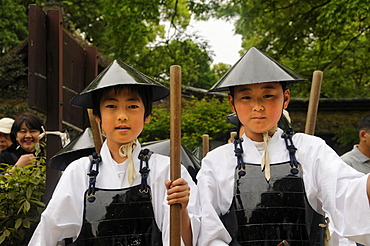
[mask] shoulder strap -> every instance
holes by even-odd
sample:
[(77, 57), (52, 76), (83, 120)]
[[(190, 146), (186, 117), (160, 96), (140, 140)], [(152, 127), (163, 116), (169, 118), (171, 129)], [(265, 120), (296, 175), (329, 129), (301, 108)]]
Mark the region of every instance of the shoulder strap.
[(90, 157), (89, 155), (90, 161), (90, 166), (88, 174), (89, 178), (89, 184), (87, 194), (87, 200), (91, 203), (95, 201), (96, 197), (95, 198), (96, 192), (95, 188), (96, 178), (99, 172), (99, 165), (101, 162), (101, 157), (98, 153), (94, 152)]
[(292, 138), (292, 137), (294, 134), (294, 130), (291, 128), (287, 128), (282, 135), (282, 138), (284, 138), (287, 150), (289, 151), (290, 163), (291, 170), (290, 171), (293, 175), (297, 175), (299, 172), (299, 163), (296, 159), (295, 154), (297, 149), (296, 148), (293, 143)]
[[(139, 191), (142, 198), (147, 198), (149, 195), (149, 191), (147, 181), (148, 176), (150, 171), (149, 166), (149, 160), (153, 152), (152, 152), (148, 149), (142, 149), (140, 152), (138, 157), (140, 161), (140, 171), (142, 179), (141, 178), (141, 183)], [(143, 166), (144, 164), (145, 162), (145, 166)]]

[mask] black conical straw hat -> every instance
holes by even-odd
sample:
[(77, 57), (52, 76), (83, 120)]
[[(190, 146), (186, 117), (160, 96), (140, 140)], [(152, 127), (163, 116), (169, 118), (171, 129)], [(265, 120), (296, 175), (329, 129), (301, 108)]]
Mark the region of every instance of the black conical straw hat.
[(209, 91), (212, 92), (227, 91), (230, 87), (249, 84), (253, 84), (271, 82), (297, 82), (307, 80), (305, 79), (288, 68), (287, 68), (280, 64), (276, 61), (263, 53), (256, 48), (252, 47), (248, 51)]
[(80, 158), (84, 156), (88, 156), (92, 154), (95, 150), (94, 145), (93, 136), (90, 128), (88, 127), (66, 146), (56, 153), (50, 160), (48, 164), (49, 166), (58, 170), (64, 170), (71, 162)]
[(120, 61), (115, 60), (94, 79), (80, 94), (74, 97), (71, 101), (73, 105), (86, 108), (93, 108), (92, 92), (100, 89), (114, 86), (119, 85), (134, 85), (151, 86), (153, 93), (153, 101), (159, 100), (169, 95), (169, 89), (140, 72), (136, 70), (128, 65)]

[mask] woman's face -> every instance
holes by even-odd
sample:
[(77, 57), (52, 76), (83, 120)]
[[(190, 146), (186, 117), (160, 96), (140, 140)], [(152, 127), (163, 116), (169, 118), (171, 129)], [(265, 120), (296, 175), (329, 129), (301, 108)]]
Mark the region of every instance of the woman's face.
[(21, 129), (17, 132), (16, 137), (16, 139), (20, 145), (24, 150), (28, 152), (32, 152), (35, 150), (35, 146), (39, 141), (39, 136), (41, 132), (39, 130), (33, 129), (28, 128), (26, 124), (23, 122), (21, 126)]

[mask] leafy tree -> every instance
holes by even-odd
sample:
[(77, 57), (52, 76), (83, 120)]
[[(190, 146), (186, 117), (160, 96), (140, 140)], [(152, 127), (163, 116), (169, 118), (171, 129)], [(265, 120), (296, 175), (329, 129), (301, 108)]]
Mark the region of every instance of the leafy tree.
[(219, 64), (215, 64), (212, 69), (216, 75), (217, 79), (217, 81), (222, 78), (223, 75), (227, 73), (226, 72), (231, 68), (231, 65), (223, 63), (217, 63)]
[[(189, 150), (193, 150), (196, 148), (201, 146), (202, 142), (202, 134), (208, 134), (211, 140), (225, 143), (229, 137), (228, 132), (234, 126), (228, 123), (227, 124), (225, 117), (232, 112), (231, 111), (225, 97), (224, 99), (210, 98), (211, 99), (193, 100), (182, 100), (182, 142)], [(169, 127), (170, 118), (168, 109), (160, 108), (153, 108), (153, 114), (150, 123), (146, 124), (139, 140), (142, 142), (166, 139), (170, 138)]]
[[(100, 53), (111, 60), (119, 59), (162, 82), (168, 79), (168, 70), (171, 65), (177, 64), (183, 67), (183, 84), (208, 89), (215, 80), (215, 76), (210, 67), (212, 62), (208, 44), (194, 34), (187, 34), (186, 30), (192, 15), (188, 8), (186, 0), (149, 0), (145, 1), (131, 0), (118, 1), (96, 0), (87, 0), (83, 1), (75, 0), (53, 1), (7, 1), (0, 2), (0, 8), (8, 18), (0, 20), (1, 31), (0, 48), (4, 53), (27, 37), (28, 14), (27, 12), (29, 4), (35, 3), (48, 9), (52, 5), (63, 6), (64, 26), (69, 30), (83, 37), (86, 42), (97, 47)], [(170, 28), (166, 34), (165, 24), (169, 24)]]
[[(273, 0), (265, 1), (253, 0), (239, 1), (235, 0), (227, 1), (220, 1), (210, 0), (209, 4), (208, 13), (224, 18), (236, 18), (236, 33), (241, 34), (243, 38), (243, 48), (247, 51), (250, 47), (255, 46), (294, 70), (309, 79), (314, 70), (320, 70), (324, 72), (324, 79), (322, 91), (322, 97), (367, 97), (370, 92), (370, 66), (369, 62), (370, 41), (370, 5), (368, 0), (355, 0), (350, 2), (343, 0), (317, 0), (305, 1), (293, 0), (285, 1)], [(309, 83), (296, 84), (293, 95), (307, 97), (309, 92)], [(203, 9), (195, 4), (196, 9)]]
[[(216, 82), (216, 77), (210, 66), (212, 61), (207, 52), (208, 48), (208, 43), (196, 43), (189, 39), (182, 40), (181, 38), (172, 41), (167, 44), (159, 45), (152, 49), (148, 49), (142, 53), (142, 55), (138, 60), (138, 65), (136, 68), (142, 71), (146, 71), (147, 75), (155, 78), (164, 84), (169, 84), (170, 65), (180, 65), (182, 69), (182, 85), (208, 89)], [(157, 64), (154, 67), (153, 64)]]

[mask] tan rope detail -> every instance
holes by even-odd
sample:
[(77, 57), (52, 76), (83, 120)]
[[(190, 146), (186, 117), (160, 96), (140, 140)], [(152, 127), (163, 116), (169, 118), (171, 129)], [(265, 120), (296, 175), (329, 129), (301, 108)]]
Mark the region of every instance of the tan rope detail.
[(128, 173), (128, 181), (131, 186), (133, 181), (136, 177), (136, 174), (133, 160), (132, 155), (132, 153), (134, 149), (136, 146), (136, 141), (134, 140), (126, 144), (123, 144), (119, 149), (119, 155), (122, 157), (127, 157), (128, 165), (128, 169), (127, 167)]

